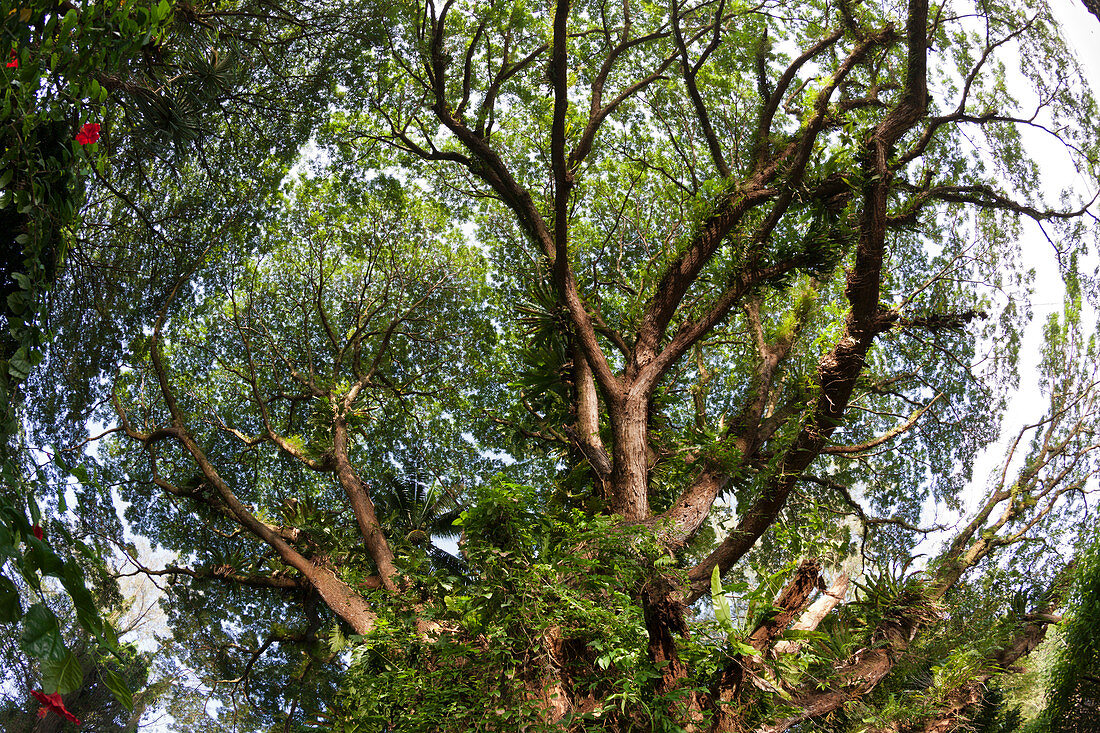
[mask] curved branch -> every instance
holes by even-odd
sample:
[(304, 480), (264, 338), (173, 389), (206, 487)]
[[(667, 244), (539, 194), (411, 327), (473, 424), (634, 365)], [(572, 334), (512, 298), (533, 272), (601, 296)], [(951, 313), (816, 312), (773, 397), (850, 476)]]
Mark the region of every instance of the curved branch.
[(882, 435), (859, 444), (826, 446), (820, 451), (824, 454), (833, 454), (848, 455), (865, 452), (888, 442), (912, 428), (924, 413), (932, 407), (945, 393), (940, 392), (926, 405), (913, 412), (906, 421), (892, 428)]
[(149, 576), (184, 576), (200, 580), (216, 580), (248, 587), (280, 589), (299, 589), (306, 587), (297, 579), (285, 576), (255, 575), (246, 575), (222, 568), (202, 570), (176, 566), (168, 566), (160, 570), (154, 570), (142, 567), (130, 573), (119, 573), (116, 577), (126, 577), (141, 574)]
[(330, 608), (360, 634), (365, 633), (374, 626), (377, 616), (362, 597), (330, 570), (314, 564), (265, 523), (259, 520), (235, 495), (186, 428), (185, 415), (179, 405), (169, 380), (167, 370), (160, 347), (160, 332), (166, 317), (169, 298), (148, 342), (152, 365), (176, 431), (174, 437), (191, 457), (206, 481), (215, 491), (238, 523), (273, 548), (284, 563), (300, 572), (315, 589)]
[[(791, 625), (790, 630), (797, 631), (815, 631), (825, 617), (842, 602), (847, 594), (850, 582), (849, 575), (845, 572), (841, 572), (817, 600), (806, 609), (795, 623)], [(773, 648), (775, 654), (797, 653), (801, 648), (801, 642), (788, 640), (780, 640)]]
[[(731, 178), (731, 172), (726, 162), (716, 135), (710, 121), (706, 107), (696, 83), (696, 77), (700, 67), (691, 65), (686, 44), (681, 31), (678, 11), (673, 11), (672, 18), (674, 36), (680, 55), (682, 75), (689, 96), (696, 111), (696, 115), (716, 168), (722, 178)], [(709, 55), (719, 44), (721, 27), (720, 22), (723, 12), (724, 0), (720, 0), (715, 15), (713, 36), (703, 56)]]

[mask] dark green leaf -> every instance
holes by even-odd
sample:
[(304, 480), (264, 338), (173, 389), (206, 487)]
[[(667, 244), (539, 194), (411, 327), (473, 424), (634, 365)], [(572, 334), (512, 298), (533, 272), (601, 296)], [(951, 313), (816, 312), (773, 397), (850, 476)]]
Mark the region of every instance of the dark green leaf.
[(42, 689), (48, 694), (55, 692), (64, 695), (74, 691), (82, 687), (84, 674), (79, 660), (72, 651), (68, 651), (61, 659), (50, 659), (42, 661), (41, 665), (42, 681)]
[(132, 711), (134, 706), (132, 693), (124, 680), (113, 671), (105, 666), (101, 666), (99, 670), (100, 677), (104, 683), (112, 693), (119, 703), (123, 705), (127, 710)]
[(22, 615), (22, 608), (20, 603), (18, 591), (13, 582), (6, 577), (0, 575), (0, 623), (13, 623), (19, 620)]
[(67, 652), (60, 631), (59, 623), (54, 613), (42, 603), (37, 603), (30, 608), (25, 615), (20, 639), (21, 647), (30, 655), (43, 660), (60, 660)]

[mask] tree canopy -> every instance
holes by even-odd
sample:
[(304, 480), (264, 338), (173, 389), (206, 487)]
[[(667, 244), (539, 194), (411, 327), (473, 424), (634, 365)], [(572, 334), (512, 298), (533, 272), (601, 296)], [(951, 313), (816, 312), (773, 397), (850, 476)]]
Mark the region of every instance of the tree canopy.
[[(1094, 531), (1100, 388), (1095, 322), (1098, 161), (1097, 104), (1047, 8), (1013, 0), (601, 2), (137, 2), (107, 12), (98, 4), (2, 5), (15, 66), (6, 70), (4, 214), (19, 231), (6, 251), (5, 391), (11, 404), (3, 507), (8, 521), (0, 623), (50, 614), (38, 574), (62, 578), (85, 631), (128, 660), (89, 605), (113, 599), (111, 576), (137, 570), (161, 583), (172, 635), (163, 664), (201, 680), (221, 712), (195, 718), (194, 695), (165, 703), (182, 729), (271, 730), (949, 731), (968, 720), (1014, 721), (996, 691), (1095, 581)], [(1041, 326), (1037, 376), (1018, 372), (1037, 303), (1064, 302)], [(1052, 700), (1091, 693), (1071, 676), (1097, 663), (1074, 641)], [(1035, 293), (1032, 265), (1055, 262), (1065, 293)], [(60, 643), (21, 645), (45, 670), (71, 657)], [(155, 567), (132, 546), (135, 532), (176, 556)], [(77, 696), (80, 681), (42, 689)], [(41, 154), (46, 131), (63, 152)], [(106, 57), (82, 53), (108, 38)]]

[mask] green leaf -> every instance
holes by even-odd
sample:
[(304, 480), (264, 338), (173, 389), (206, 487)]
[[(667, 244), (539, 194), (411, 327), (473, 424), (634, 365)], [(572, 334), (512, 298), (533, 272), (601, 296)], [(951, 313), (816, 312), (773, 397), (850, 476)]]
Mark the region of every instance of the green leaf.
[(18, 591), (13, 582), (6, 577), (0, 575), (0, 623), (13, 623), (19, 620), (22, 615), (22, 608), (20, 603)]
[(40, 572), (45, 575), (61, 578), (64, 572), (64, 564), (62, 560), (46, 542), (33, 537), (27, 537), (26, 543), (30, 549), (26, 554), (27, 566)]
[(37, 603), (28, 610), (24, 619), (20, 640), (21, 646), (25, 652), (42, 660), (54, 660), (61, 659), (67, 652), (61, 637), (59, 623), (53, 612), (42, 603)]
[(43, 691), (50, 695), (54, 692), (64, 695), (74, 691), (82, 687), (84, 674), (80, 662), (74, 653), (69, 651), (61, 659), (53, 660), (44, 660), (41, 665)]
[(121, 704), (129, 711), (133, 711), (134, 707), (132, 693), (123, 679), (105, 665), (101, 665), (99, 669), (99, 676), (104, 683), (112, 693), (116, 699)]
[(103, 623), (99, 631), (92, 632), (103, 647), (118, 655), (118, 647), (119, 645), (117, 635), (113, 626), (109, 623)]
[(9, 528), (0, 522), (0, 563), (9, 558), (16, 557), (17, 553), (16, 541), (15, 536)]
[[(7, 297), (7, 303), (10, 310), (16, 315), (21, 315), (26, 309), (26, 297), (23, 292), (17, 291), (10, 293)], [(12, 370), (12, 375), (18, 378), (22, 378), (26, 376), (25, 374), (19, 374)]]
[(756, 656), (758, 653), (756, 649), (749, 645), (738, 641), (732, 641), (732, 646), (735, 653), (745, 656)]
[(716, 620), (725, 628), (732, 628), (732, 623), (731, 612), (728, 599), (723, 590), (719, 575), (719, 569), (716, 565), (712, 570), (711, 581), (712, 600)]
[[(21, 347), (9, 360), (10, 370), (13, 376), (24, 378), (29, 374), (33, 367), (27, 358), (27, 351), (25, 347)], [(22, 374), (16, 373), (17, 369)]]
[(41, 513), (36, 501), (34, 500), (33, 495), (28, 495), (27, 500), (28, 507), (30, 514), (31, 523), (36, 524), (41, 524)]
[[(80, 18), (80, 12), (75, 8), (69, 10), (63, 18), (62, 25), (60, 32), (60, 36), (65, 36), (78, 22)], [(57, 64), (55, 59), (52, 65), (56, 68)]]
[(83, 484), (89, 484), (89, 475), (87, 469), (84, 465), (77, 465), (71, 469), (71, 474)]
[(73, 601), (79, 622), (85, 629), (94, 634), (98, 633), (103, 626), (94, 599), (85, 585), (83, 575), (79, 566), (71, 560), (65, 563), (61, 577), (63, 585)]

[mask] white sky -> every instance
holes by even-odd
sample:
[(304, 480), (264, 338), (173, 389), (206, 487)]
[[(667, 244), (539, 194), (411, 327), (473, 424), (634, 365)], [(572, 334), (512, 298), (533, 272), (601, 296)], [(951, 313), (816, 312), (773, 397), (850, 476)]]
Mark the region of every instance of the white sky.
[[(972, 481), (963, 496), (966, 509), (974, 509), (985, 497), (991, 475), (999, 471), (1010, 443), (1023, 426), (1034, 423), (1044, 415), (1047, 403), (1038, 389), (1038, 367), (1041, 354), (1043, 324), (1051, 314), (1061, 312), (1065, 290), (1051, 246), (1033, 221), (1024, 219), (1021, 243), (1024, 265), (1035, 270), (1034, 293), (1031, 299), (1033, 319), (1023, 339), (1018, 362), (1019, 388), (1009, 399), (1009, 407), (1002, 423), (1000, 440), (988, 447), (975, 461)], [(1050, 0), (1051, 11), (1062, 28), (1064, 36), (1077, 55), (1087, 84), (1091, 85), (1094, 95), (1100, 96), (1100, 21), (1086, 10), (1079, 0)], [(1030, 154), (1042, 164), (1042, 178), (1047, 187), (1047, 201), (1057, 202), (1060, 187), (1067, 186), (1093, 194), (1100, 182), (1087, 180), (1074, 169), (1061, 145), (1044, 133), (1024, 129), (1022, 134)], [(951, 523), (953, 518), (935, 514), (936, 508), (929, 503), (922, 518), (922, 524)], [(940, 542), (954, 533), (949, 531), (942, 535), (930, 535), (919, 547), (934, 555)], [(1013, 89), (1027, 109), (1026, 90)], [(1017, 455), (1010, 473), (1022, 464), (1023, 456)], [(1088, 318), (1082, 318), (1082, 324), (1088, 329)]]
[(1100, 20), (1087, 11), (1080, 0), (1048, 0), (1052, 12), (1061, 25), (1065, 36), (1077, 53), (1085, 69), (1086, 78), (1091, 81), (1095, 93), (1100, 94)]

